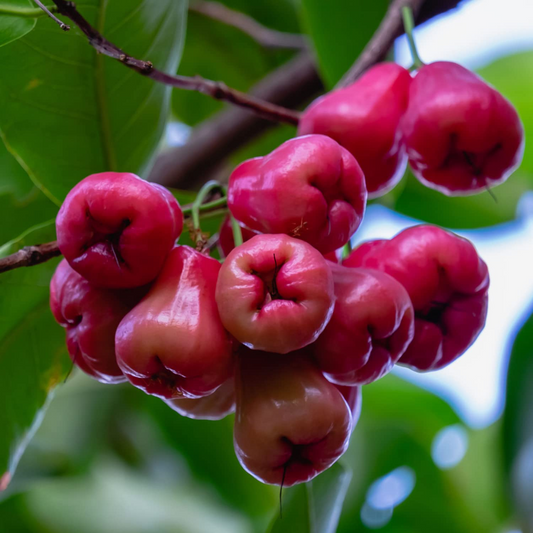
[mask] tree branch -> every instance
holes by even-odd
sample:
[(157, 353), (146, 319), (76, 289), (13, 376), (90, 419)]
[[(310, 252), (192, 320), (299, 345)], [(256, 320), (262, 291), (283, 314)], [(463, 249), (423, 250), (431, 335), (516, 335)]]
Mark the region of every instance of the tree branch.
[(0, 273), (9, 271), (17, 268), (33, 266), (43, 263), (53, 258), (61, 255), (56, 241), (53, 242), (25, 247), (13, 254), (0, 259)]
[[(158, 156), (148, 180), (179, 188), (189, 188), (196, 187), (209, 180), (225, 159), (233, 152), (259, 136), (272, 126), (272, 124), (238, 109), (229, 109), (218, 113), (195, 128), (186, 145), (171, 149)], [(301, 54), (269, 75), (251, 90), (253, 95), (286, 107), (297, 108), (319, 93), (323, 87), (311, 55)], [(384, 57), (396, 38), (403, 33), (401, 18), (391, 25), (389, 13), (384, 17), (390, 21), (386, 24), (387, 34), (383, 31), (383, 22), (372, 39), (352, 68), (356, 66), (355, 77)], [(426, 0), (415, 19), (418, 24), (456, 7), (460, 0)], [(394, 10), (398, 7), (391, 4), (390, 10)], [(376, 50), (377, 40), (379, 45)]]
[[(148, 179), (164, 185), (183, 189), (200, 185), (209, 179), (212, 172), (234, 151), (256, 138), (274, 125), (256, 116), (236, 108), (229, 108), (218, 113), (195, 128), (189, 140), (185, 145), (165, 151), (157, 159)], [(268, 75), (252, 89), (252, 95), (288, 107), (297, 107), (307, 102), (324, 89), (313, 59), (309, 53), (301, 53), (295, 58), (286, 63)]]
[(191, 77), (168, 74), (155, 68), (151, 62), (138, 59), (130, 56), (115, 45), (104, 38), (80, 13), (76, 8), (73, 2), (65, 0), (53, 0), (60, 14), (69, 18), (87, 37), (91, 46), (98, 52), (119, 61), (127, 67), (157, 82), (181, 89), (198, 91), (219, 100), (226, 101), (235, 105), (252, 111), (266, 119), (278, 122), (282, 122), (294, 125), (298, 123), (299, 115), (293, 111), (250, 96), (246, 94), (228, 87), (223, 83), (196, 77)]
[(203, 0), (196, 0), (188, 7), (190, 11), (203, 15), (238, 29), (251, 37), (259, 44), (267, 48), (277, 48), (301, 50), (307, 49), (307, 43), (303, 35), (282, 32), (264, 26), (251, 17), (238, 11), (233, 10), (218, 2)]
[(371, 39), (355, 62), (339, 82), (337, 88), (344, 87), (352, 83), (365, 71), (373, 65), (384, 58), (388, 51), (393, 45), (396, 38), (403, 34), (402, 7), (406, 6), (412, 9), (417, 25), (456, 7), (462, 0), (393, 0), (390, 5), (385, 16)]
[(353, 83), (364, 71), (384, 57), (393, 44), (396, 37), (403, 27), (401, 9), (405, 6), (409, 6), (413, 11), (415, 17), (425, 0), (393, 0), (389, 7), (385, 16), (371, 39), (355, 62), (338, 83), (336, 87), (344, 87)]
[(65, 24), (52, 13), (58, 10), (53, 8), (50, 9), (46, 6), (39, 0), (33, 0), (35, 4), (37, 4), (39, 8), (40, 11), (50, 17), (53, 21), (57, 23), (61, 29), (65, 31), (69, 31), (71, 27)]

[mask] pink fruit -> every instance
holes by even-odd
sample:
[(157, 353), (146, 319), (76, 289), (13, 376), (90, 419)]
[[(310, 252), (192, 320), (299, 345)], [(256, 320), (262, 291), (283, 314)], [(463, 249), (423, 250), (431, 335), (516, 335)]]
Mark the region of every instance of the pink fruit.
[(357, 162), (350, 153), (331, 138), (320, 135), (308, 135), (287, 141), (267, 156), (248, 160), (237, 167), (231, 175), (228, 190), (228, 207), (235, 218), (253, 231), (264, 233), (282, 233), (307, 241), (323, 253), (333, 251), (345, 244), (360, 225), (366, 205), (366, 189), (363, 174)]
[(170, 253), (160, 274), (147, 295), (121, 322), (116, 333), (117, 360), (120, 367), (132, 384), (148, 393), (165, 399), (186, 398), (197, 398), (211, 394), (230, 377), (232, 366), (232, 349), (230, 340), (221, 323), (215, 301), (215, 287), (220, 266), (219, 262), (186, 246), (177, 246)]
[(395, 63), (381, 63), (371, 68), (350, 86), (330, 92), (313, 102), (304, 112), (300, 121), (298, 131), (299, 135), (312, 134), (324, 134), (335, 140), (349, 151), (356, 159), (364, 172), (369, 198), (374, 198), (384, 194), (394, 187), (401, 178), (406, 168), (407, 158), (400, 136), (399, 123), (407, 108), (409, 88), (412, 79), (408, 71)]
[(140, 286), (152, 281), (160, 271), (165, 259), (181, 232), (183, 224), (182, 212), (176, 200), (164, 187), (146, 182), (133, 174), (105, 172), (89, 176), (77, 184), (68, 194), (57, 216), (56, 225), (58, 246), (72, 268), (96, 286), (111, 288), (124, 288)]
[(523, 127), (517, 114), (511, 103), (474, 73), (457, 64), (450, 62), (437, 62), (421, 67), (411, 85), (408, 108), (401, 124), (410, 164), (416, 177), (425, 185), (448, 195), (461, 195), (474, 194), (501, 183), (514, 171), (521, 161), (524, 148), (524, 136)]
[(313, 342), (324, 329), (333, 311), (334, 297), (332, 276), (326, 261), (318, 251), (305, 242), (282, 234), (278, 235), (258, 235), (232, 251), (221, 268), (216, 291), (216, 299), (221, 318), (225, 328), (239, 341), (250, 348), (284, 354), (301, 348)]

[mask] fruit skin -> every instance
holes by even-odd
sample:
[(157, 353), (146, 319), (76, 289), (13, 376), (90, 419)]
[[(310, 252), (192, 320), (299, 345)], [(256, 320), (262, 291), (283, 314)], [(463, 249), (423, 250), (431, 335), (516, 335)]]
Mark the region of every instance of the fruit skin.
[(215, 286), (220, 266), (219, 262), (187, 246), (176, 246), (169, 254), (161, 272), (148, 294), (120, 323), (116, 335), (117, 363), (131, 383), (145, 392), (165, 399), (202, 397), (211, 394), (232, 374), (232, 348), (230, 340), (221, 323), (215, 301)]
[(364, 177), (359, 165), (350, 153), (331, 138), (321, 135), (308, 135), (287, 141), (267, 156), (248, 160), (238, 166), (230, 176), (228, 191), (228, 207), (235, 218), (249, 228), (260, 233), (284, 233), (308, 242), (323, 253), (331, 252), (343, 246), (358, 228), (363, 218), (367, 197)]
[(67, 348), (72, 361), (86, 373), (101, 382), (110, 384), (125, 382), (125, 377), (117, 364), (115, 352), (115, 332), (122, 319), (142, 297), (142, 288), (135, 291), (122, 291), (96, 288), (71, 268), (64, 258), (59, 264), (50, 282), (50, 306), (55, 319), (66, 330)]
[(207, 420), (220, 420), (224, 418), (235, 411), (235, 390), (234, 379), (232, 376), (222, 384), (218, 389), (208, 396), (193, 399), (187, 398), (164, 400), (167, 405), (181, 415), (192, 419)]
[(399, 362), (419, 371), (436, 370), (447, 365), (461, 355), (475, 340), (484, 327), (487, 312), (489, 279), (487, 266), (478, 255), (473, 245), (467, 240), (435, 226), (422, 225), (406, 229), (389, 241), (383, 240), (370, 241), (356, 248), (344, 262), (345, 266), (375, 269), (385, 272), (400, 282), (406, 289), (411, 299), (415, 312), (415, 336)]
[(332, 91), (314, 101), (303, 113), (299, 123), (298, 131), (299, 135), (312, 134), (323, 134), (329, 136), (349, 151), (356, 159), (364, 172), (369, 198), (373, 198), (383, 195), (394, 187), (404, 174), (407, 162), (406, 152), (401, 140), (399, 126), (400, 120), (407, 108), (411, 77), (408, 71), (395, 63), (381, 63), (371, 68), (350, 86)]
[(164, 187), (146, 182), (133, 174), (125, 173), (104, 172), (86, 177), (69, 192), (57, 216), (56, 223), (58, 246), (72, 268), (96, 286), (111, 288), (124, 288), (140, 286), (150, 282), (157, 276), (168, 253), (181, 233), (183, 225), (183, 216), (178, 203)]
[(453, 62), (437, 62), (422, 67), (411, 84), (408, 108), (402, 120), (401, 128), (406, 146), (410, 164), (416, 177), (425, 185), (449, 196), (475, 194), (504, 181), (520, 163), (524, 148), (524, 132), (519, 117), (511, 103), (474, 73)]
[(286, 357), (275, 354), (255, 351), (240, 354), (236, 376), (236, 414), (234, 430), (234, 443), (236, 454), (243, 468), (253, 476), (264, 483), (288, 486), (308, 481), (332, 465), (347, 449), (353, 424), (349, 408), (341, 392), (332, 384), (327, 381), (306, 352), (302, 350)]
[(375, 381), (388, 373), (404, 353), (412, 340), (414, 333), (414, 311), (408, 293), (400, 283), (390, 276), (382, 272), (357, 268), (348, 268), (344, 266), (330, 265), (334, 278), (336, 302), (333, 314), (326, 328), (310, 348), (320, 368), (329, 380), (340, 385), (362, 385)]
[[(218, 245), (220, 251), (221, 257), (227, 257), (231, 251), (235, 248), (233, 233), (230, 216), (227, 216), (220, 227)], [(258, 234), (258, 233), (251, 230), (245, 227), (241, 224), (240, 225), (243, 239), (243, 242), (247, 242), (249, 239)]]
[(307, 243), (283, 234), (275, 235), (258, 235), (232, 251), (221, 267), (216, 289), (216, 300), (224, 327), (241, 343), (252, 349), (285, 354), (303, 347), (313, 342), (324, 329), (333, 311), (334, 296), (332, 275), (327, 262), (319, 252)]
[(359, 420), (361, 414), (362, 408), (362, 387), (358, 386), (352, 386), (336, 385), (337, 389), (341, 392), (350, 410), (352, 419), (352, 433)]

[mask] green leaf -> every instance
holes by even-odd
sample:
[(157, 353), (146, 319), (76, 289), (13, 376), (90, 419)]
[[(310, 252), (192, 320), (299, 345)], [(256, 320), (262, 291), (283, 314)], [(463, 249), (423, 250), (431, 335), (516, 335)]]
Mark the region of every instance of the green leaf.
[(533, 496), (533, 485), (531, 481), (531, 466), (533, 459), (533, 411), (531, 407), (533, 403), (533, 312), (522, 326), (515, 337), (511, 351), (506, 381), (506, 400), (503, 418), (501, 437), (503, 448), (503, 460), (509, 486), (513, 489), (512, 494), (513, 501), (519, 513), (529, 525), (533, 528), (533, 513), (531, 507), (531, 503)]
[(275, 519), (269, 533), (336, 533), (343, 503), (351, 478), (351, 471), (338, 462), (332, 467), (310, 482), (297, 486), (290, 490), (288, 501), (283, 505), (282, 514)]
[(36, 26), (36, 18), (44, 15), (44, 12), (39, 8), (30, 0), (4, 0), (0, 2), (0, 47), (10, 43), (22, 37), (31, 31)]
[(376, 0), (369, 2), (362, 0), (330, 0), (326, 2), (322, 0), (302, 0), (304, 17), (317, 54), (320, 72), (327, 87), (332, 88), (352, 65), (372, 36), (382, 19), (389, 4), (388, 0)]
[(167, 443), (184, 457), (196, 479), (212, 486), (229, 506), (245, 513), (263, 528), (259, 529), (264, 532), (264, 527), (277, 503), (278, 493), (275, 487), (265, 485), (256, 480), (241, 467), (235, 455), (233, 444), (233, 415), (219, 421), (210, 421), (194, 420), (183, 417), (174, 412), (163, 402), (156, 398), (136, 395), (142, 402), (139, 406), (152, 416), (165, 436)]
[[(20, 457), (41, 420), (54, 387), (61, 382), (70, 366), (65, 347), (64, 332), (55, 322), (49, 308), (49, 282), (58, 260), (32, 267), (18, 269), (0, 275), (0, 404), (0, 426), (2, 430), (0, 436), (0, 487), (5, 488), (13, 474)], [(18, 240), (2, 247), (0, 255), (9, 254), (23, 246), (26, 242), (45, 242), (53, 238), (54, 224), (46, 224), (29, 232)]]
[(404, 500), (394, 507), (390, 521), (383, 523), (381, 531), (385, 533), (449, 533), (486, 533), (485, 517), (478, 517), (463, 500), (462, 482), (454, 479), (450, 471), (440, 470), (433, 461), (431, 453), (432, 444), (437, 433), (445, 427), (462, 423), (459, 417), (444, 400), (421, 388), (391, 375), (389, 375), (363, 388), (363, 406), (361, 418), (353, 433), (350, 446), (343, 458), (343, 463), (348, 465), (354, 473), (343, 508), (338, 533), (345, 533), (370, 531), (361, 518), (361, 512), (367, 499), (368, 491), (374, 482), (399, 468), (412, 473), (414, 477), (414, 485)]
[[(126, 68), (118, 62), (95, 52), (80, 31), (74, 28), (69, 32), (63, 32), (48, 18), (39, 19), (35, 30), (8, 46), (0, 49), (0, 132), (8, 149), (25, 167), (34, 183), (50, 198), (59, 205), (72, 186), (89, 174), (104, 171), (127, 171), (145, 175), (157, 147), (167, 119), (170, 89)], [(132, 55), (150, 60), (159, 68), (168, 72), (175, 72), (180, 58), (186, 18), (187, 0), (87, 0), (78, 6), (83, 15), (110, 40)]]
[(8, 152), (0, 139), (0, 174), (1, 178), (0, 191), (0, 210), (3, 222), (0, 226), (0, 245), (18, 236), (28, 228), (54, 218), (57, 213), (57, 206), (46, 197), (31, 181), (28, 175), (13, 156)]
[(392, 197), (392, 206), (396, 211), (416, 219), (454, 229), (472, 229), (500, 224), (514, 219), (516, 214), (516, 207), (520, 197), (531, 188), (531, 178), (518, 171), (506, 182), (488, 192), (483, 192), (477, 195), (461, 197), (448, 197), (439, 192), (424, 186), (409, 171), (400, 184), (388, 196), (378, 201), (386, 206)]

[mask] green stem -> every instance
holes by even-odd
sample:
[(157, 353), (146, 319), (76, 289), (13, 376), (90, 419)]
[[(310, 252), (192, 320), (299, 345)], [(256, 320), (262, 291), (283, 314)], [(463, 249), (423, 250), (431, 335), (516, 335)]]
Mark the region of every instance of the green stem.
[(342, 260), (346, 259), (350, 254), (352, 252), (352, 248), (351, 243), (349, 240), (342, 248), (341, 257)]
[(236, 219), (232, 216), (231, 217), (231, 223), (233, 234), (234, 243), (235, 247), (242, 245), (243, 243), (242, 231), (240, 226)]
[(413, 13), (411, 8), (405, 5), (402, 9), (402, 15), (405, 32), (407, 36), (408, 41), (411, 54), (413, 59), (413, 63), (414, 67), (419, 68), (423, 66), (424, 64), (420, 57), (419, 57), (413, 35), (413, 31), (415, 26)]
[[(39, 8), (28, 8), (20, 6), (8, 5), (4, 4), (0, 4), (0, 15), (9, 15), (21, 17), (26, 18), (37, 18), (48, 15), (41, 9)], [(58, 12), (57, 6), (47, 7), (53, 14)]]
[[(209, 194), (218, 189), (225, 197), (218, 200), (224, 200), (224, 204), (226, 201), (225, 194), (225, 190), (223, 186), (217, 182), (212, 180), (206, 183), (201, 189), (192, 205), (191, 210), (192, 217), (193, 221), (193, 225), (196, 230), (200, 230), (200, 212), (204, 207), (204, 209), (210, 204), (203, 204), (204, 201)], [(212, 204), (217, 201), (209, 203)]]

